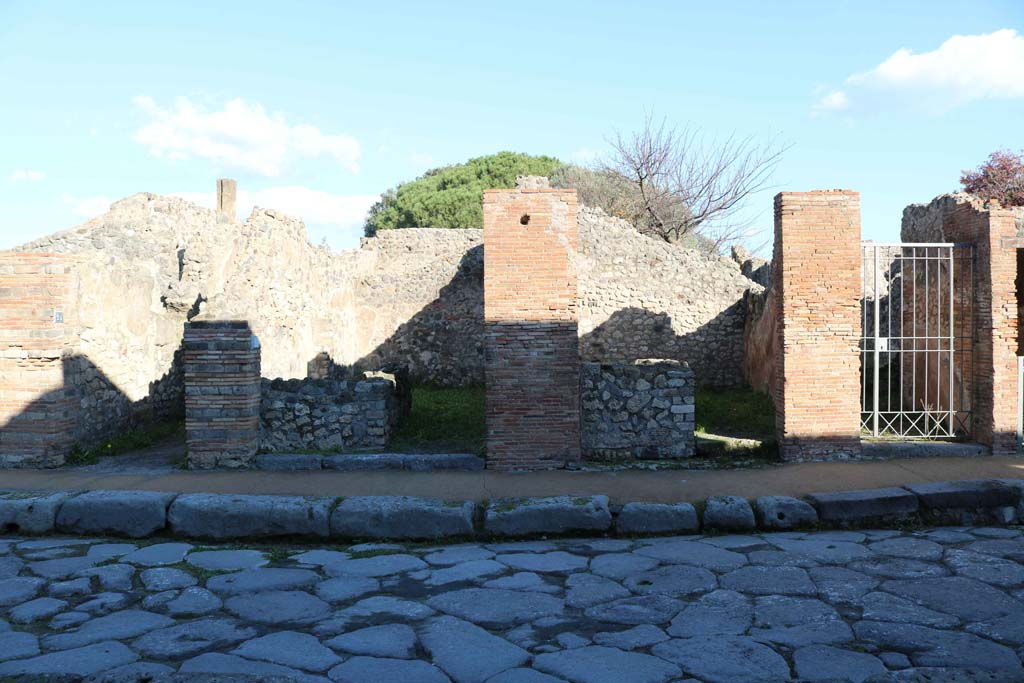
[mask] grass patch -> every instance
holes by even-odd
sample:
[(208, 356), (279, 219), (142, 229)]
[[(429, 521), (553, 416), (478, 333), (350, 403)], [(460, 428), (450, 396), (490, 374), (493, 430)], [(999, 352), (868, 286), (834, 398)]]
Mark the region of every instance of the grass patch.
[(67, 458), (67, 465), (84, 465), (96, 463), (101, 457), (119, 455), (149, 447), (175, 436), (183, 436), (185, 428), (184, 420), (176, 419), (145, 424), (126, 433), (115, 436), (91, 448), (83, 448), (77, 444), (72, 447)]
[(388, 450), (399, 452), (465, 452), (483, 455), (485, 446), (484, 386), (454, 387), (437, 387), (418, 385), (412, 388), (412, 411), (399, 427)]
[(720, 389), (698, 388), (695, 394), (695, 431), (698, 457), (753, 465), (766, 464), (778, 460), (778, 451), (775, 434), (775, 409), (770, 396), (745, 388)]

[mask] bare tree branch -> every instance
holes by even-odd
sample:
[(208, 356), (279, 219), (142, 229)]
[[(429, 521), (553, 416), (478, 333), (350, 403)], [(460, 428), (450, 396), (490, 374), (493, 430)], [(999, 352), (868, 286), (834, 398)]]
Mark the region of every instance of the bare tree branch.
[(751, 137), (731, 136), (720, 142), (706, 142), (699, 129), (687, 128), (680, 130), (668, 127), (665, 119), (656, 124), (648, 113), (641, 130), (628, 136), (617, 134), (611, 142), (613, 154), (601, 167), (602, 172), (618, 175), (629, 180), (638, 189), (634, 224), (643, 232), (673, 243), (698, 232), (719, 250), (745, 236), (751, 225), (739, 219), (738, 214), (751, 195), (767, 189), (772, 174), (788, 146), (780, 146), (773, 143), (759, 144)]

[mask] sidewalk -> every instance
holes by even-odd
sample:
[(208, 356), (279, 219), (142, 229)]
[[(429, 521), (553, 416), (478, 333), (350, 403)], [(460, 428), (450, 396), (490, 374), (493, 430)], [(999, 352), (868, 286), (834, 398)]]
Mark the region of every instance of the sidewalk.
[(552, 471), (518, 473), (490, 472), (426, 472), (380, 471), (335, 472), (322, 470), (299, 472), (235, 471), (200, 472), (160, 469), (106, 474), (85, 469), (0, 471), (0, 489), (29, 490), (72, 490), (129, 489), (187, 493), (197, 492), (328, 496), (399, 495), (477, 501), (509, 497), (606, 494), (613, 504), (634, 501), (666, 502), (697, 501), (713, 495), (729, 494), (752, 498), (762, 495), (802, 496), (808, 493), (873, 488), (924, 482), (989, 478), (1024, 478), (1024, 459), (985, 456), (916, 458), (863, 462), (806, 463), (742, 470), (692, 471), (677, 470), (600, 472)]

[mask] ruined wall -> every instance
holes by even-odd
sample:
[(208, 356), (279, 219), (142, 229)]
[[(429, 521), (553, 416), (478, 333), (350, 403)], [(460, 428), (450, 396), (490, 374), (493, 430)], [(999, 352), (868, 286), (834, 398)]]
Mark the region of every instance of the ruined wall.
[[(85, 260), (82, 308), (82, 351), (132, 404), (152, 398), (154, 383), (168, 376), (156, 389), (180, 398), (180, 363), (175, 364), (184, 322), (201, 310), (213, 317), (247, 319), (263, 344), (263, 373), (269, 377), (305, 377), (307, 363), (324, 350), (339, 364), (373, 368), (395, 360), (409, 367), (413, 380), (452, 385), (483, 382), (483, 251), (481, 230), (411, 229), (388, 231), (364, 240), (359, 250), (334, 252), (308, 243), (302, 222), (270, 210), (256, 208), (244, 223), (180, 199), (142, 193), (114, 203), (108, 213), (77, 228), (26, 244), (21, 251), (73, 253)], [(583, 206), (579, 215), (579, 315), (581, 355), (588, 361), (613, 362), (658, 357), (688, 361), (699, 383), (730, 386), (742, 383), (743, 291), (760, 289), (732, 261), (665, 244), (639, 234), (627, 223)]]
[(681, 248), (641, 235), (625, 221), (608, 217), (600, 210), (583, 207), (579, 213), (580, 245), (579, 283), (581, 354), (584, 360), (599, 362), (628, 362), (644, 358), (664, 358), (688, 362), (699, 384), (718, 386), (742, 385), (743, 331), (746, 314), (743, 295), (748, 288), (760, 292), (762, 287), (741, 274), (739, 265), (730, 259)]
[(962, 193), (938, 196), (928, 205), (909, 205), (904, 212), (901, 236), (904, 241), (967, 242), (975, 244), (975, 255), (973, 272), (974, 298), (971, 324), (974, 342), (973, 352), (964, 359), (969, 365), (965, 371), (973, 380), (972, 400), (973, 438), (991, 447), (993, 455), (1008, 455), (1016, 453), (1017, 396), (1016, 358), (1020, 347), (1018, 331), (1022, 300), (1018, 268), (1018, 249), (1024, 235), (1024, 208), (1006, 209)]
[(310, 379), (261, 380), (260, 449), (277, 453), (300, 449), (351, 451), (355, 449), (381, 448), (387, 446), (399, 424), (411, 409), (411, 395), (407, 384), (394, 375), (381, 373), (361, 380)]
[(695, 428), (694, 377), (692, 371), (683, 363), (655, 360), (642, 360), (634, 363), (601, 364), (584, 362), (581, 369), (581, 439), (584, 458), (595, 460), (615, 460), (639, 458), (663, 459), (692, 457), (695, 452)]

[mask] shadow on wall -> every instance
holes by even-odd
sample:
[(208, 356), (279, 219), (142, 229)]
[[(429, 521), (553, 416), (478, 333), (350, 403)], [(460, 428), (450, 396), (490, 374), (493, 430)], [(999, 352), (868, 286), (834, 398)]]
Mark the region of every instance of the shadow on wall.
[[(460, 386), (484, 383), (484, 355), (483, 244), (468, 250), (460, 262), (457, 273), (432, 302), (421, 309), (371, 352), (360, 358), (345, 374), (394, 364), (406, 365), (414, 382), (444, 386)], [(580, 338), (580, 360), (609, 363), (632, 361), (645, 358), (661, 358), (686, 361), (694, 371), (698, 384), (713, 386), (733, 386), (741, 384), (742, 346), (723, 342), (726, 337), (742, 334), (742, 326), (735, 323), (746, 318), (746, 302), (740, 299), (692, 332), (676, 335), (670, 315), (637, 307), (624, 307)], [(734, 373), (721, 372), (729, 366), (737, 369)]]
[[(725, 383), (713, 368), (730, 365), (739, 369), (743, 362), (742, 349), (715, 343), (713, 339), (723, 327), (745, 314), (745, 302), (739, 300), (694, 331), (681, 334), (675, 333), (670, 315), (637, 307), (629, 307), (618, 310), (605, 321), (580, 338), (581, 360), (600, 363), (631, 362), (640, 359), (663, 359), (686, 361), (693, 370), (697, 384), (712, 386), (732, 386), (740, 382)], [(629, 355), (608, 350), (625, 348), (631, 348)]]
[(60, 379), (54, 377), (53, 387), (32, 399), (14, 415), (0, 425), (0, 468), (23, 467), (60, 467), (74, 446), (89, 449), (114, 436), (125, 432), (147, 422), (184, 416), (184, 399), (180, 346), (175, 352), (172, 364), (159, 380), (150, 382), (147, 397), (133, 401), (87, 355), (75, 354), (60, 357)]
[(416, 382), (444, 386), (459, 386), (482, 383), (484, 379), (484, 350), (483, 245), (477, 245), (466, 252), (460, 262), (455, 276), (441, 290), (435, 299), (402, 325), (381, 344), (354, 364), (353, 370), (374, 370), (393, 364), (405, 365)]

